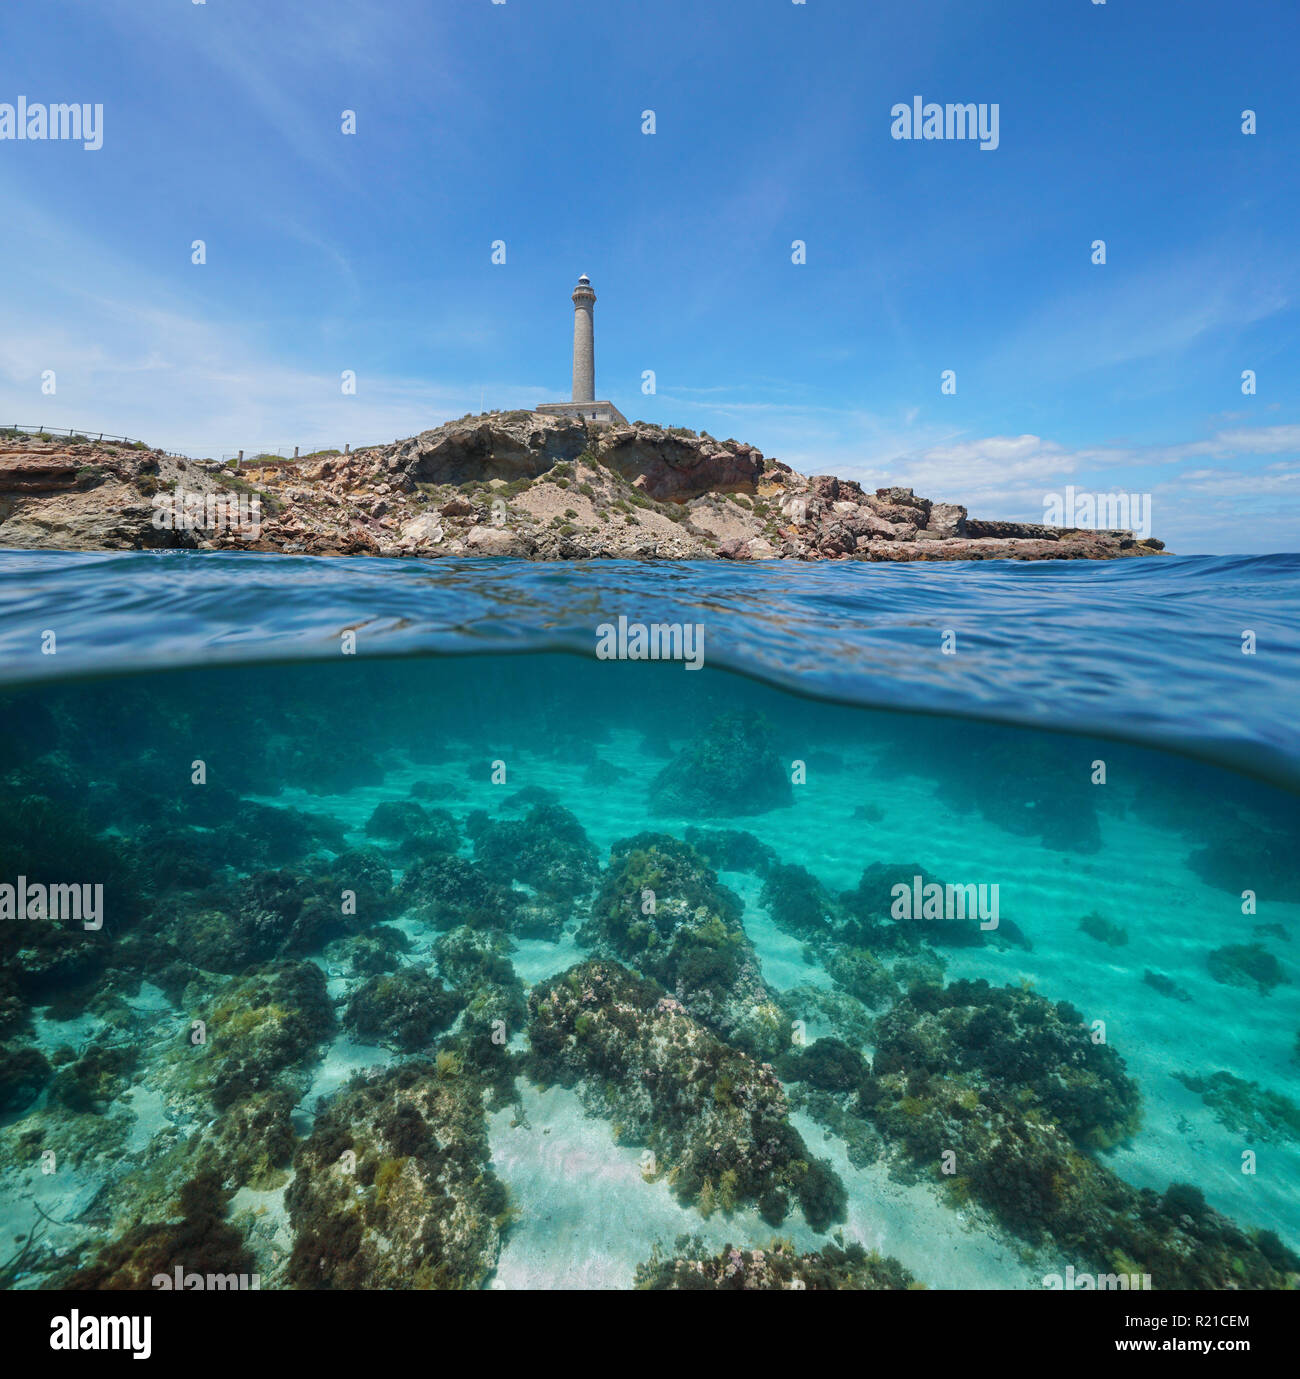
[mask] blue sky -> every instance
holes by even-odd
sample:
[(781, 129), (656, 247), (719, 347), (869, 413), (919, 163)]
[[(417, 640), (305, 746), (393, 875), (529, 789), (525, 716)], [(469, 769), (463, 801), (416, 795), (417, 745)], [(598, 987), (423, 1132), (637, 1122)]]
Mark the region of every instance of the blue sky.
[[(514, 408), (569, 396), (572, 283), (586, 271), (597, 289), (597, 391), (631, 416), (737, 437), (804, 470), (907, 485), (983, 515), (1041, 520), (1044, 495), (1064, 488), (1151, 493), (1154, 531), (1182, 553), (1296, 549), (1300, 520), (1299, 120), (1294, 73), (1300, 14), (1293, 0), (1108, 0), (911, 0), (906, 6), (855, 0), (401, 0), (268, 5), (262, 0), (10, 0), (0, 17), (0, 101), (103, 103), (103, 147), (0, 140), (0, 419), (132, 434), (191, 454), (393, 440), (481, 407)], [(1000, 146), (891, 138), (891, 107), (924, 100), (998, 103)], [(1241, 394), (1244, 369), (1257, 371), (1257, 395)], [(956, 372), (956, 395), (940, 393), (943, 370)], [(356, 111), (356, 134), (340, 133), (343, 110)], [(1258, 132), (1242, 134), (1244, 109), (1257, 111)], [(356, 372), (356, 395), (342, 395), (342, 371)], [(207, 263), (191, 263), (193, 240), (206, 242)]]

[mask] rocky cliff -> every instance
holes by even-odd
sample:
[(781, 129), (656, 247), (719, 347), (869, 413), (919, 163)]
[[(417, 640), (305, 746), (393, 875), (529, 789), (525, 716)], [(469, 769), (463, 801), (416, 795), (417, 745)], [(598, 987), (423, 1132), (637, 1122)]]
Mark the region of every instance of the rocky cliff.
[(864, 491), (857, 482), (826, 476), (806, 477), (744, 443), (640, 423), (598, 429), (568, 417), (516, 412), (463, 418), (390, 445), (295, 460), (254, 459), (238, 470), (139, 448), (8, 435), (0, 439), (0, 547), (73, 549), (212, 548), (282, 553), (445, 556), (504, 555), (538, 559), (853, 559), (876, 560), (1108, 558), (1156, 554), (1163, 543), (1117, 532), (974, 520), (960, 506), (919, 497), (908, 487)]

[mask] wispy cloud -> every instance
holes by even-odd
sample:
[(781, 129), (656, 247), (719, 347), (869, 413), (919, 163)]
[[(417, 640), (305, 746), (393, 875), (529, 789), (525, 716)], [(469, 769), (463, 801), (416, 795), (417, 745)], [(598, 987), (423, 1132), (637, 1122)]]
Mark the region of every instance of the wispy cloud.
[(1092, 371), (1152, 361), (1169, 366), (1192, 347), (1212, 341), (1221, 345), (1250, 326), (1289, 309), (1297, 296), (1296, 269), (1289, 256), (1246, 252), (1240, 242), (1202, 246), (1142, 262), (1140, 272), (1123, 268), (1122, 245), (1112, 246), (1112, 263), (1092, 268), (1084, 288), (1043, 301), (1002, 337), (990, 360), (992, 372), (1029, 369), (1071, 378)]
[[(438, 382), (360, 373), (355, 396), (344, 395), (340, 375), (292, 367), (258, 355), (239, 333), (162, 310), (114, 303), (104, 342), (87, 341), (83, 330), (47, 323), (36, 328), (0, 313), (0, 422), (56, 425), (131, 435), (185, 453), (208, 457), (244, 450), (373, 444), (411, 435), (481, 406), (506, 408), (532, 406), (544, 393), (538, 385), (499, 380)], [(40, 394), (40, 374), (52, 368), (58, 390), (54, 398)]]

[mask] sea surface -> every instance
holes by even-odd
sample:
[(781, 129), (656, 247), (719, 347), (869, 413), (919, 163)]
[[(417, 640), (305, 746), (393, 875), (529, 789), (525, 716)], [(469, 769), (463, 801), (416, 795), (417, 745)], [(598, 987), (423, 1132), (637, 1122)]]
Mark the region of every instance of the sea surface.
[[(1129, 1236), (1096, 1226), (1095, 1199), (1201, 1242), (1205, 1287), (1290, 1274), (1300, 1224), (1300, 556), (913, 564), (554, 563), (292, 558), (181, 552), (86, 554), (1, 552), (0, 565), (0, 884), (102, 885), (101, 928), (67, 916), (0, 917), (0, 1286), (146, 1286), (159, 1260), (202, 1271), (202, 1253), (271, 1287), (627, 1288), (648, 1279), (647, 1261), (789, 1245), (797, 1254), (860, 1243), (929, 1288), (1039, 1289), (1053, 1276), (1133, 1265), (1159, 1289), (1162, 1254), (1134, 1260)], [(781, 1084), (788, 1124), (839, 1185), (827, 1210), (756, 1187), (750, 1194), (668, 1172), (734, 1108), (716, 1084), (700, 1110), (686, 1091), (653, 1106), (581, 1044), (596, 1003), (561, 1061), (537, 1033), (557, 977), (597, 960), (647, 978), (671, 1004), (643, 1011)], [(425, 1149), (387, 1145), (364, 1178), (374, 1127), (346, 1097), (358, 1073), (390, 1094), (404, 1065), (441, 1077), (447, 1104), (421, 1103), (426, 1146), (461, 1156), (440, 1200)], [(663, 894), (656, 937), (627, 938), (627, 857), (650, 852), (691, 876), (691, 903)], [(693, 629), (703, 665), (598, 656), (619, 621)], [(996, 896), (997, 917), (897, 915), (915, 879)], [(663, 953), (686, 932), (701, 946), (704, 909), (723, 914), (732, 937), (700, 986)], [(507, 975), (454, 965), (447, 935), (491, 944)], [(948, 991), (979, 1015), (946, 1044), (933, 1023)], [(362, 1181), (341, 1183), (321, 1144), (354, 1148)], [(1048, 1167), (1005, 1149), (1020, 1134), (1052, 1147)], [(751, 1036), (757, 1008), (775, 1009), (779, 1038)], [(696, 1076), (635, 1063), (635, 1079)], [(951, 1091), (967, 1109), (954, 1120), (937, 1109)]]

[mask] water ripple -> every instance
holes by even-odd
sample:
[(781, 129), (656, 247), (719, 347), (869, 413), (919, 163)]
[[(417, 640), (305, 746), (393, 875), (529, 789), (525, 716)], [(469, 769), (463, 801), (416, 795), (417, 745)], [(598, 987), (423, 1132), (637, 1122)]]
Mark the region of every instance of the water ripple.
[[(204, 552), (0, 552), (0, 683), (11, 684), (177, 666), (338, 657), (342, 630), (355, 629), (359, 656), (561, 651), (594, 656), (597, 625), (624, 615), (634, 622), (701, 622), (707, 662), (807, 695), (894, 710), (965, 715), (1165, 745), (1300, 788), (1300, 733), (1295, 724), (1300, 678), (1300, 555), (1165, 558), (1110, 562), (1014, 562), (871, 564), (430, 561), (285, 557)], [(1256, 655), (1241, 653), (1246, 629), (1257, 637)], [(56, 654), (41, 651), (45, 631), (56, 633)], [(955, 634), (956, 654), (941, 651), (944, 631)]]

